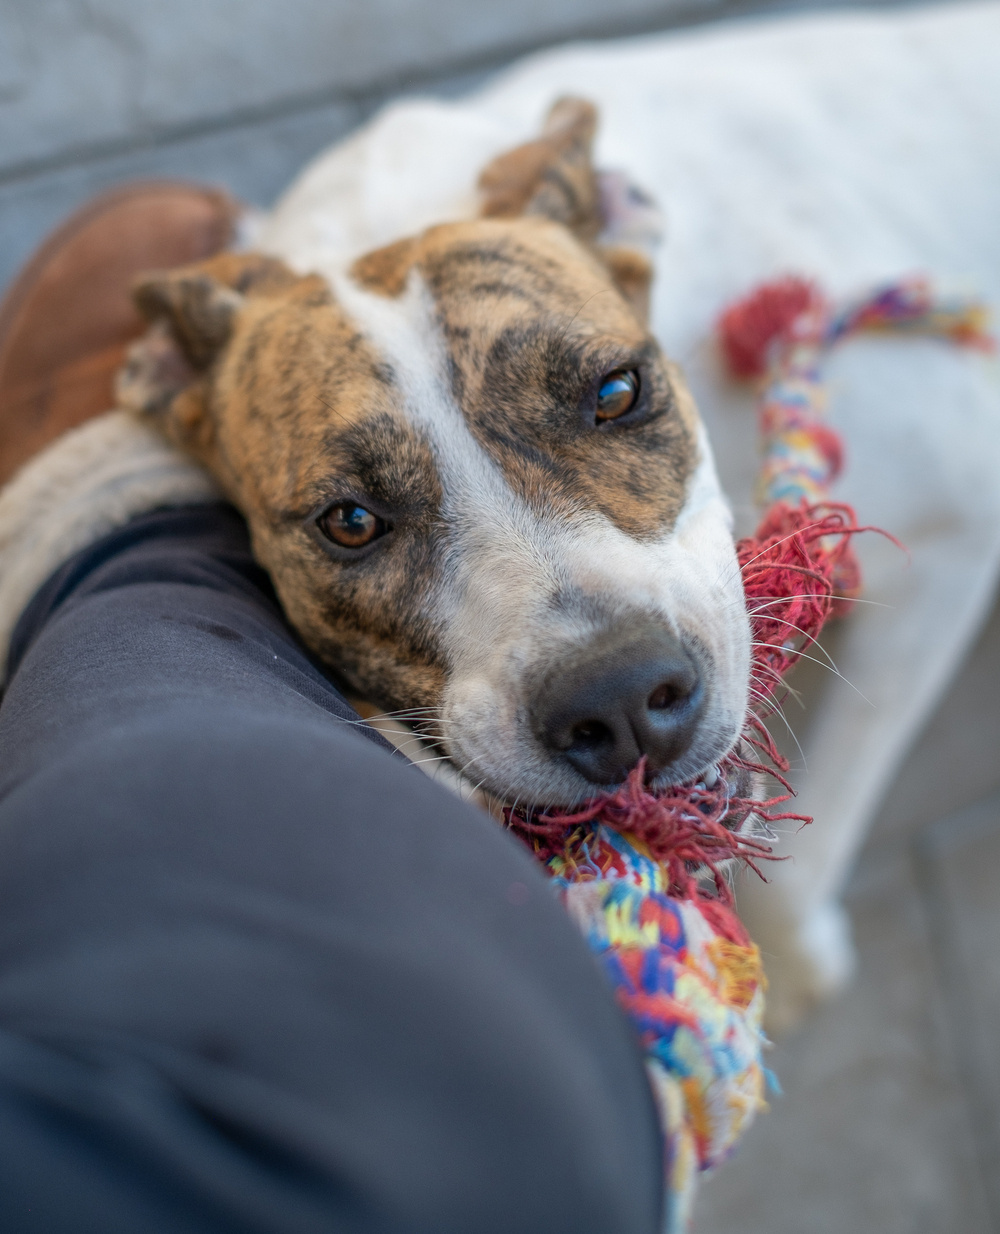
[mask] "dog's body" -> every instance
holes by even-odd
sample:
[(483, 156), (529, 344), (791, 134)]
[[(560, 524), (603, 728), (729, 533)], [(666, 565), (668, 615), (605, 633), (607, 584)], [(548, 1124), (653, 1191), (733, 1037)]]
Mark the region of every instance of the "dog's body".
[[(148, 292), (149, 311), (191, 326), (183, 365), (167, 346), (132, 400), (163, 408), (163, 385), (195, 384), (172, 403), (170, 433), (210, 467), (249, 517), (256, 546), (303, 636), (382, 709), (433, 708), (453, 760), (505, 798), (579, 800), (596, 784), (539, 735), (547, 663), (575, 672), (637, 617), (674, 637), (709, 697), (691, 703), (694, 721), (656, 769), (670, 779), (704, 772), (738, 733), (745, 696), (748, 643), (728, 525), (705, 438), (678, 373), (660, 357), (654, 337), (682, 359), (709, 422), (742, 531), (752, 526), (753, 420), (748, 398), (725, 387), (705, 340), (718, 308), (762, 277), (802, 269), (842, 295), (920, 266), (1000, 295), (1000, 272), (988, 262), (999, 204), (989, 198), (991, 69), (970, 60), (959, 89), (943, 83), (960, 49), (990, 44), (988, 11), (953, 9), (950, 16), (841, 17), (553, 55), (522, 68), (481, 98), (455, 105), (417, 102), (398, 106), (310, 168), (263, 225), (256, 247), (282, 263), (226, 258), (205, 285)], [(997, 395), (974, 362), (931, 345), (870, 342), (835, 362), (836, 412), (850, 452), (840, 496), (908, 542), (912, 568), (883, 545), (862, 546), (868, 598), (893, 606), (859, 608), (844, 636), (840, 669), (858, 687), (828, 687), (804, 743), (810, 762), (801, 805), (818, 820), (750, 912), (775, 971), (772, 1007), (793, 1009), (842, 978), (847, 957), (834, 899), (881, 791), (976, 625), (1000, 562)], [(593, 96), (603, 112), (599, 163), (625, 167), (664, 204), (672, 230), (653, 291), (651, 338), (642, 321), (642, 261), (604, 246), (591, 207), (576, 193), (531, 204), (516, 166), (486, 182), (487, 218), (476, 182), (482, 168), (537, 135), (538, 120), (561, 92)], [(594, 395), (605, 377), (636, 371), (654, 402), (632, 422), (596, 424)], [(336, 506), (348, 537), (392, 524), (393, 536), (338, 561), (316, 522)], [(961, 442), (940, 406), (961, 407)], [(362, 526), (345, 502), (375, 518)], [(859, 77), (859, 54), (876, 67)], [(909, 90), (922, 106), (900, 108)]]

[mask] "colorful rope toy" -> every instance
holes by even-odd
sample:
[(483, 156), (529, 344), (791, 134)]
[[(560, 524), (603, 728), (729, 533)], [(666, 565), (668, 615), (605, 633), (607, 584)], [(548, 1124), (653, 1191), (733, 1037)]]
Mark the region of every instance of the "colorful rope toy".
[[(882, 290), (852, 307), (837, 312), (811, 282), (789, 278), (764, 286), (724, 312), (719, 323), (721, 346), (734, 377), (762, 379), (758, 408), (763, 454), (758, 496), (766, 511), (755, 535), (736, 545), (753, 636), (753, 699), (740, 748), (723, 759), (713, 779), (650, 791), (641, 763), (619, 790), (578, 807), (535, 815), (507, 811), (507, 823), (535, 852), (597, 957), (641, 1038), (664, 1133), (668, 1234), (686, 1230), (698, 1175), (725, 1159), (764, 1102), (762, 1013), (765, 982), (760, 956), (734, 911), (727, 867), (740, 863), (756, 871), (771, 856), (767, 826), (780, 820), (811, 821), (781, 808), (791, 799), (784, 762), (765, 726), (786, 672), (816, 638), (837, 603), (858, 595), (861, 577), (850, 540), (862, 530), (850, 507), (829, 501), (829, 487), (843, 464), (840, 437), (822, 419), (826, 401), (821, 362), (829, 347), (861, 330), (889, 329), (930, 334), (973, 347), (992, 348), (981, 306), (935, 300), (925, 282), (913, 279)], [(760, 800), (743, 787), (770, 777), (779, 787), (778, 794)]]
[[(721, 347), (731, 374), (739, 379), (763, 379), (758, 405), (758, 424), (763, 456), (755, 496), (760, 509), (827, 502), (830, 487), (844, 465), (840, 437), (823, 421), (828, 397), (823, 377), (823, 359), (836, 344), (862, 332), (890, 332), (933, 337), (988, 352), (995, 346), (987, 330), (988, 310), (976, 301), (935, 297), (926, 279), (914, 277), (880, 289), (863, 299), (838, 310), (814, 284), (802, 278), (789, 277), (764, 285), (723, 312), (718, 325)], [(834, 571), (834, 589), (842, 602), (858, 595), (861, 574), (849, 544), (845, 544)]]

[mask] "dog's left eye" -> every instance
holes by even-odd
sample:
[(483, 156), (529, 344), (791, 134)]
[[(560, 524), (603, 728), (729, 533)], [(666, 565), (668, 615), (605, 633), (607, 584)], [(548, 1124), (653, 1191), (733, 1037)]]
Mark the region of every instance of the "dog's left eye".
[(633, 409), (638, 401), (640, 389), (639, 373), (635, 370), (620, 370), (609, 374), (604, 378), (597, 395), (596, 414), (597, 421), (607, 421), (617, 419)]
[(389, 529), (389, 524), (367, 509), (352, 502), (344, 502), (328, 509), (317, 520), (317, 524), (323, 534), (332, 542), (346, 548), (362, 548), (385, 534)]

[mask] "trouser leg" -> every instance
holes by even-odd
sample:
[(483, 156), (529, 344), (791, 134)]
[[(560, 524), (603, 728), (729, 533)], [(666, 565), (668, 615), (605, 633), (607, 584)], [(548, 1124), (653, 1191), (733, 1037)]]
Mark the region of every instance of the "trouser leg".
[(0, 1227), (14, 1232), (257, 1231), (652, 1233), (660, 1204), (660, 1145), (639, 1049), (587, 951), (527, 853), (490, 821), (425, 779), (367, 730), (291, 635), (249, 554), (241, 521), (223, 506), (148, 515), (74, 559), (38, 594), (15, 635), (12, 675), (0, 712)]

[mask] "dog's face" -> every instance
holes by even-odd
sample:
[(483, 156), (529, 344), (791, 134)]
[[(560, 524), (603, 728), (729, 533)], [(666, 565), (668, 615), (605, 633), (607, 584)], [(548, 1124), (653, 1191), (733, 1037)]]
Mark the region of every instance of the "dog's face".
[(140, 304), (160, 324), (137, 352), (122, 384), (129, 402), (160, 414), (168, 433), (208, 465), (249, 521), (255, 553), (270, 572), (289, 618), (307, 644), (357, 692), (386, 710), (406, 710), (425, 719), (463, 774), (502, 797), (549, 803), (573, 803), (618, 780), (645, 754), (653, 772), (676, 783), (701, 772), (732, 746), (744, 719), (749, 655), (748, 627), (726, 510), (692, 399), (643, 322), (644, 268), (634, 255), (602, 252), (587, 241), (586, 192), (571, 182), (582, 166), (577, 133), (563, 143), (559, 208), (533, 209), (531, 192), (479, 219), (440, 226), (341, 268), (300, 278), (269, 258), (228, 256), (150, 281), (140, 292)]

